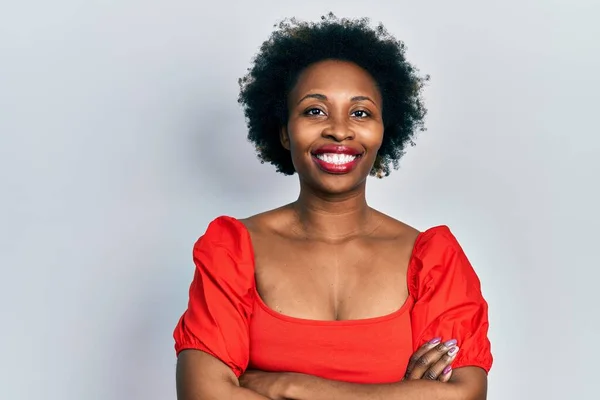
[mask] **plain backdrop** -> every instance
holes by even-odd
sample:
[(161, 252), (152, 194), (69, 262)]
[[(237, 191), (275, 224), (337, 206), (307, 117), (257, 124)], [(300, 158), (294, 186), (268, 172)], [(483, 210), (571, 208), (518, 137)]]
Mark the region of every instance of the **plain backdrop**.
[(407, 45), (409, 59), (432, 78), (425, 93), (428, 110), (427, 128), (388, 179), (368, 181), (368, 199), (373, 206), (422, 230), (437, 224), (449, 225), (465, 249), (481, 279), (489, 307), (495, 364), (489, 378), (489, 400), (598, 399), (599, 266), (600, 132), (598, 126), (600, 82), (600, 2), (590, 0), (418, 1), (242, 1), (142, 0), (32, 1), (0, 2), (0, 399), (70, 400), (175, 399), (173, 328), (185, 308), (193, 270), (191, 247), (212, 219), (223, 214), (242, 217), (295, 200), (298, 177), (285, 177), (258, 162), (247, 139), (244, 118), (237, 103), (238, 81), (275, 22), (290, 16), (315, 20), (329, 11), (345, 17), (366, 16), (384, 25)]

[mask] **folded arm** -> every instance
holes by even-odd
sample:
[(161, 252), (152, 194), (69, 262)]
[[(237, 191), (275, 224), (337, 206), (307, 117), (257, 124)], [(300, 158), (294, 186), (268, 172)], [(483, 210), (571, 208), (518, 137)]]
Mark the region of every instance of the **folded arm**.
[(180, 353), (177, 361), (176, 378), (177, 400), (221, 400), (225, 399), (236, 400), (269, 400), (268, 398), (258, 394), (251, 390), (239, 386), (238, 378), (229, 367), (210, 355), (201, 351), (195, 350), (185, 350)]
[(295, 400), (384, 400), (485, 400), (487, 395), (487, 374), (483, 369), (476, 367), (465, 367), (454, 370), (451, 380), (447, 383), (425, 380), (414, 380), (388, 384), (357, 384), (328, 380), (308, 375), (290, 374), (287, 392), (284, 396), (288, 399)]

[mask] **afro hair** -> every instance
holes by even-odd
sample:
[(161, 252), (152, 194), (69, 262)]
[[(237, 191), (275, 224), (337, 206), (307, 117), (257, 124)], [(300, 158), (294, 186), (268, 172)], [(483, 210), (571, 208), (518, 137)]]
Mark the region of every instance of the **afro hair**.
[(310, 65), (320, 61), (329, 59), (352, 62), (366, 70), (376, 81), (383, 100), (383, 114), (384, 132), (383, 141), (371, 174), (380, 177), (389, 175), (391, 166), (397, 169), (407, 144), (414, 145), (414, 137), (417, 131), (423, 131), (426, 112), (422, 99), (422, 90), (429, 76), (421, 77), (417, 69), (405, 59), (405, 44), (391, 36), (381, 24), (371, 28), (369, 19), (341, 19), (330, 13), (317, 22), (303, 22), (294, 18), (284, 20), (278, 24), (268, 40), (263, 43), (246, 75), (239, 80), (240, 92), (238, 100), (244, 111), (248, 128), (248, 140), (254, 144), (261, 162), (273, 164), (278, 172), (291, 176), (295, 171), (289, 151), (284, 148), (280, 141), (280, 129), (287, 124), (288, 117), (287, 98), (302, 71)]

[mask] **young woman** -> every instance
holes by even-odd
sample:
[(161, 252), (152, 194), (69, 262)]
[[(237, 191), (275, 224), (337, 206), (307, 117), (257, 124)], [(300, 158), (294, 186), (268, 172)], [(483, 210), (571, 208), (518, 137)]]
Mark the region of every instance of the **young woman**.
[(422, 125), (425, 112), (420, 96), (424, 80), (405, 59), (403, 44), (390, 36), (382, 26), (371, 28), (367, 20), (340, 20), (331, 15), (314, 24), (292, 20), (282, 23), (262, 46), (247, 76), (240, 80), (240, 102), (244, 107), (251, 139), (261, 160), (272, 164), (284, 175), (298, 174), (300, 189), (296, 202), (244, 219), (222, 216), (211, 222), (194, 247), (195, 275), (191, 285), (189, 303), (174, 332), (178, 360), (177, 387), (179, 400), (216, 399), (274, 399), (329, 400), (334, 399), (485, 400), (488, 374), (492, 364), (488, 331), (487, 305), (481, 293), (479, 280), (455, 237), (445, 225), (421, 232), (368, 206), (364, 195), (368, 175), (387, 176)]

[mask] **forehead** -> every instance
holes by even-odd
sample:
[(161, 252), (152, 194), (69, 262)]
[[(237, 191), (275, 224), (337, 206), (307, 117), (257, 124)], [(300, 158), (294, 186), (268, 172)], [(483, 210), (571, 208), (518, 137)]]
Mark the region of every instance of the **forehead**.
[(321, 93), (328, 97), (333, 96), (341, 96), (349, 98), (360, 95), (368, 96), (372, 98), (376, 101), (381, 101), (381, 96), (375, 80), (368, 72), (356, 64), (351, 62), (334, 60), (327, 60), (314, 63), (301, 72), (294, 87), (290, 94), (291, 99), (301, 97), (309, 93)]

